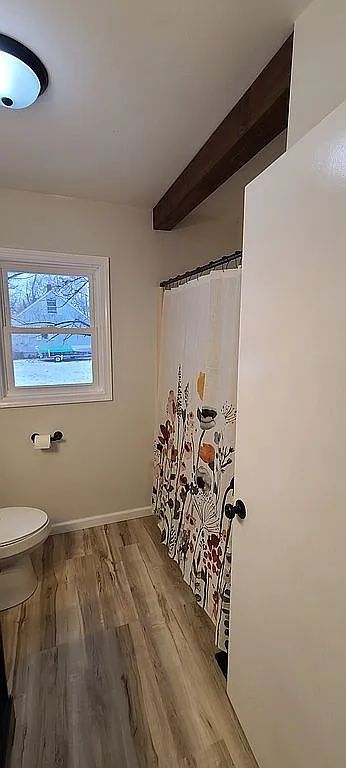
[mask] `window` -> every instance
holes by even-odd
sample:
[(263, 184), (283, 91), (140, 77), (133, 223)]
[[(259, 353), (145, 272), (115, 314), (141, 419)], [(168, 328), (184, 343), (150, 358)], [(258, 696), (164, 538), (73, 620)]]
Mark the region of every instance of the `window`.
[(1, 390), (0, 407), (108, 400), (112, 398), (111, 372), (109, 274), (109, 260), (104, 257), (84, 257), (72, 255), (0, 250), (1, 286)]
[(56, 297), (50, 297), (46, 299), (47, 303), (47, 308), (48, 314), (56, 314), (57, 312), (57, 301)]

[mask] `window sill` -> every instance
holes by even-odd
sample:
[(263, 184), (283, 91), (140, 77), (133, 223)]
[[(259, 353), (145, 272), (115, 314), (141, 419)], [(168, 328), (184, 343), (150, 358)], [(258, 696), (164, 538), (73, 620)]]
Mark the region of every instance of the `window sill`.
[(83, 389), (74, 388), (74, 390), (69, 392), (38, 392), (36, 387), (35, 392), (31, 392), (10, 393), (0, 400), (0, 408), (28, 407), (49, 405), (75, 404), (80, 403), (110, 401), (114, 399), (111, 391), (107, 392), (91, 387), (87, 392), (83, 386)]

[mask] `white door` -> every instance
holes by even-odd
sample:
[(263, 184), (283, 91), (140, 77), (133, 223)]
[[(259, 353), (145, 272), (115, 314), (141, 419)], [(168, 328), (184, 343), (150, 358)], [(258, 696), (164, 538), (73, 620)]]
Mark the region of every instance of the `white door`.
[(249, 186), (246, 193), (236, 465), (236, 496), (245, 502), (248, 516), (243, 523), (235, 521), (234, 533), (231, 652), (228, 691), (261, 768), (342, 768), (346, 763), (346, 323), (346, 101)]

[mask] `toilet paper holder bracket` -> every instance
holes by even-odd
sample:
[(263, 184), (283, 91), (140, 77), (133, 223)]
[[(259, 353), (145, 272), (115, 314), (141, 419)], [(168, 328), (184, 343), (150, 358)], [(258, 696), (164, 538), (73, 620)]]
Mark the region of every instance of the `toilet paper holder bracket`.
[[(57, 442), (62, 440), (64, 436), (62, 432), (58, 430), (51, 435), (51, 442)], [(33, 433), (30, 438), (33, 443), (34, 443), (35, 439), (35, 437), (39, 435), (39, 433)]]

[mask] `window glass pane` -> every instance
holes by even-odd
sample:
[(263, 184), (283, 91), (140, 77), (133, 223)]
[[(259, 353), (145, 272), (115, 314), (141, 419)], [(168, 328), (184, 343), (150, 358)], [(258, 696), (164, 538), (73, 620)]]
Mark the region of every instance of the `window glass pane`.
[(90, 293), (89, 278), (84, 275), (73, 275), (19, 272), (7, 272), (11, 326), (19, 327), (48, 326), (53, 325), (57, 327), (90, 327)]
[(81, 384), (93, 384), (92, 357), (92, 340), (90, 335), (61, 333), (57, 334), (11, 333), (11, 338), (14, 376), (15, 386), (20, 387)]

